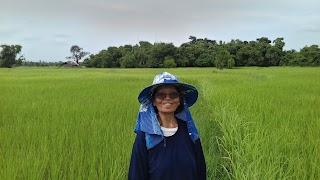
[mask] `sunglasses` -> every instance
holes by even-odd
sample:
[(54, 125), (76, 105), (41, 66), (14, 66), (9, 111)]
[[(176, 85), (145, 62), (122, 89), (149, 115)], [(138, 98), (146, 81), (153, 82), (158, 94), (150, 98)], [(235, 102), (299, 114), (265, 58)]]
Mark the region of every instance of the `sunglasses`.
[(166, 98), (168, 94), (169, 96), (171, 99), (175, 99), (179, 97), (180, 95), (180, 93), (174, 92), (171, 93), (167, 94), (163, 93), (156, 93), (155, 96), (157, 99), (162, 99), (162, 100)]

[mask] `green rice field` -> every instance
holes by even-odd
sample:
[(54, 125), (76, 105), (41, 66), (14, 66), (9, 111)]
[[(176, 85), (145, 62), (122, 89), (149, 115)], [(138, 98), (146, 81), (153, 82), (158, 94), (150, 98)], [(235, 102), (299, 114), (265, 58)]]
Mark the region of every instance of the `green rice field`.
[(163, 71), (167, 71), (178, 76), (180, 80), (195, 85), (199, 91), (199, 100), (190, 109), (200, 134), (207, 165), (208, 179), (235, 179), (239, 180), (272, 179), (296, 179), (301, 180), (320, 179), (320, 68), (280, 67), (265, 68), (251, 67), (219, 70), (214, 68), (141, 69), (98, 69), (76, 68), (22, 68), (0, 69), (0, 180), (19, 179), (111, 179), (127, 179), (127, 175), (132, 146), (135, 136), (133, 130), (139, 107), (137, 96), (144, 87), (151, 84), (155, 75)]

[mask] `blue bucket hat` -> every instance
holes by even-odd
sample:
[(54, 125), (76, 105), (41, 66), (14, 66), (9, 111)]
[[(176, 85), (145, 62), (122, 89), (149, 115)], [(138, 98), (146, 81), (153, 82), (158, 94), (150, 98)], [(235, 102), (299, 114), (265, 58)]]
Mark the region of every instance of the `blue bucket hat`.
[(198, 90), (193, 85), (181, 82), (179, 82), (177, 77), (167, 72), (162, 72), (154, 77), (154, 79), (152, 85), (148, 86), (141, 91), (138, 97), (139, 102), (142, 104), (146, 103), (151, 101), (151, 97), (153, 93), (154, 89), (155, 89), (160, 86), (165, 85), (173, 85), (179, 88), (183, 94), (185, 99), (185, 101), (188, 107), (192, 106), (197, 100), (198, 96)]

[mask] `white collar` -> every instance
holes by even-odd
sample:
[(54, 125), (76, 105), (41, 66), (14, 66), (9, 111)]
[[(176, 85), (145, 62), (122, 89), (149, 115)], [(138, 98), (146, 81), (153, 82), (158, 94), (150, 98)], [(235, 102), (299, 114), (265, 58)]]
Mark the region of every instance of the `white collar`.
[(174, 128), (170, 128), (162, 127), (161, 125), (161, 129), (165, 137), (169, 137), (172, 136), (177, 132), (178, 128), (179, 127)]

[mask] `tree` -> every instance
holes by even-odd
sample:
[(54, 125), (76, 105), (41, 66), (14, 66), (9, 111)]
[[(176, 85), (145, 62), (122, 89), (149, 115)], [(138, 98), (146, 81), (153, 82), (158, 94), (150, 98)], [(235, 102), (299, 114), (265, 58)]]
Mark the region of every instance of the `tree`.
[(196, 44), (194, 44), (190, 45), (185, 43), (186, 44), (182, 44), (178, 49), (179, 56), (179, 60), (183, 60), (182, 62), (178, 61), (177, 63), (179, 66), (194, 67), (195, 65), (196, 60), (200, 57), (200, 55), (204, 53), (206, 51), (202, 47)]
[(150, 59), (147, 60), (151, 62), (147, 62), (149, 63), (147, 64), (152, 65), (148, 67), (161, 67), (163, 64), (165, 57), (169, 56), (174, 57), (176, 56), (176, 47), (171, 43), (156, 43), (150, 50)]
[(24, 56), (22, 55), (17, 59), (15, 61), (15, 66), (22, 66), (22, 65), (25, 60)]
[[(279, 65), (280, 66), (287, 66), (291, 64), (289, 64), (291, 60), (295, 59), (295, 56), (299, 53), (295, 52), (297, 51), (293, 49), (292, 50), (286, 51), (285, 50), (284, 55), (282, 59), (280, 60)], [(292, 63), (291, 65), (293, 65)]]
[(189, 36), (190, 41), (189, 44), (195, 44), (195, 43), (197, 40), (198, 39), (194, 36)]
[(16, 56), (21, 52), (22, 46), (18, 45), (2, 45), (0, 46), (2, 49), (0, 53), (0, 67), (2, 67), (11, 68), (16, 62)]
[(202, 53), (204, 54), (201, 54), (195, 62), (195, 65), (198, 67), (212, 67), (213, 65), (214, 57), (213, 55)]
[(84, 52), (82, 47), (81, 49), (78, 45), (77, 45), (73, 45), (70, 49), (70, 51), (72, 54), (72, 56), (66, 58), (70, 59), (74, 59), (72, 60), (76, 61), (77, 64), (79, 64), (79, 61), (84, 57), (89, 54), (91, 53), (88, 52)]
[(109, 57), (107, 61), (110, 61), (107, 63), (111, 63), (111, 66), (109, 67), (120, 67), (120, 58), (122, 58), (122, 54), (120, 49), (118, 47), (112, 46), (113, 47), (109, 47), (107, 50), (108, 54), (109, 52), (110, 58)]
[(270, 63), (270, 65), (275, 66), (279, 66), (280, 62), (282, 62), (282, 60), (285, 54), (283, 51), (283, 47), (285, 46), (285, 42), (283, 42), (284, 38), (278, 38), (273, 41), (274, 44), (275, 45), (266, 50), (268, 51), (266, 53), (266, 58), (268, 58)]
[(175, 61), (172, 57), (168, 56), (166, 57), (165, 58), (163, 66), (165, 68), (174, 68), (178, 65), (175, 63)]
[(256, 49), (250, 45), (249, 44), (242, 47), (242, 48), (237, 51), (236, 58), (236, 66), (256, 66), (260, 64), (262, 64), (263, 58), (260, 52)]
[(278, 38), (273, 41), (274, 45), (275, 46), (281, 50), (282, 52), (284, 45), (285, 47), (285, 42), (283, 42), (284, 38)]
[(238, 39), (234, 40), (233, 38), (227, 45), (226, 43), (226, 48), (230, 53), (233, 57), (235, 57), (238, 50), (242, 48), (244, 45), (245, 47), (245, 43)]
[(270, 40), (266, 37), (256, 38), (256, 43), (254, 48), (259, 51), (263, 59), (261, 60), (263, 61), (257, 61), (257, 64), (255, 65), (262, 67), (267, 67), (271, 65), (270, 59), (267, 56), (266, 58), (266, 54), (268, 50), (271, 46), (271, 40)]
[(320, 66), (320, 49), (318, 45), (312, 45), (308, 47), (308, 46), (305, 47), (300, 50), (300, 54), (304, 56), (307, 62), (303, 65), (306, 66)]
[(226, 68), (231, 69), (235, 66), (235, 62), (233, 57), (231, 56), (228, 60), (227, 58), (227, 63)]
[(91, 54), (90, 56), (85, 59), (84, 60), (82, 64), (83, 66), (88, 67), (93, 67), (91, 65), (91, 61), (94, 57), (96, 55)]
[(120, 67), (125, 68), (133, 68), (135, 67), (137, 63), (135, 58), (133, 54), (128, 54), (120, 58)]
[(230, 70), (233, 66), (234, 68), (234, 60), (232, 56), (227, 50), (223, 49), (219, 49), (217, 53), (215, 55), (215, 64), (217, 68), (222, 69), (225, 67), (230, 68)]
[[(88, 67), (109, 68), (125, 67), (140, 68), (154, 68), (167, 67), (172, 65), (178, 67), (203, 67), (216, 66), (219, 68), (231, 68), (235, 66), (260, 66), (264, 67), (271, 66), (320, 66), (320, 50), (319, 45), (306, 46), (298, 52), (294, 50), (284, 51), (283, 49), (285, 45), (284, 38), (276, 38), (273, 42), (266, 37), (262, 37), (249, 41), (242, 41), (238, 39), (233, 39), (229, 42), (215, 40), (211, 40), (207, 38), (198, 38), (194, 36), (190, 36), (189, 41), (182, 43), (179, 47), (175, 47), (172, 43), (165, 43), (161, 42), (152, 44), (146, 41), (141, 41), (137, 44), (133, 45), (125, 45), (118, 47), (109, 47), (95, 55), (92, 55), (85, 59), (82, 64)], [(84, 52), (78, 46), (74, 46), (71, 50), (77, 52)], [(18, 59), (15, 64), (17, 65), (21, 64), (23, 65), (28, 63)], [(44, 62), (36, 62), (35, 65), (40, 66)], [(70, 57), (76, 60), (77, 55)]]
[(145, 67), (149, 67), (150, 63), (149, 64), (149, 60), (153, 58), (152, 57), (151, 53), (153, 46), (152, 44), (146, 41), (141, 41), (140, 40), (139, 45), (135, 45), (133, 48), (133, 53), (137, 62), (136, 67), (140, 67), (144, 68)]
[(112, 57), (108, 50), (103, 50), (101, 51), (96, 55), (92, 58), (90, 63), (91, 67), (102, 68), (112, 68), (113, 66)]
[(300, 53), (298, 53), (293, 57), (294, 58), (289, 61), (289, 65), (298, 66), (305, 67), (303, 66), (308, 66), (308, 60)]

